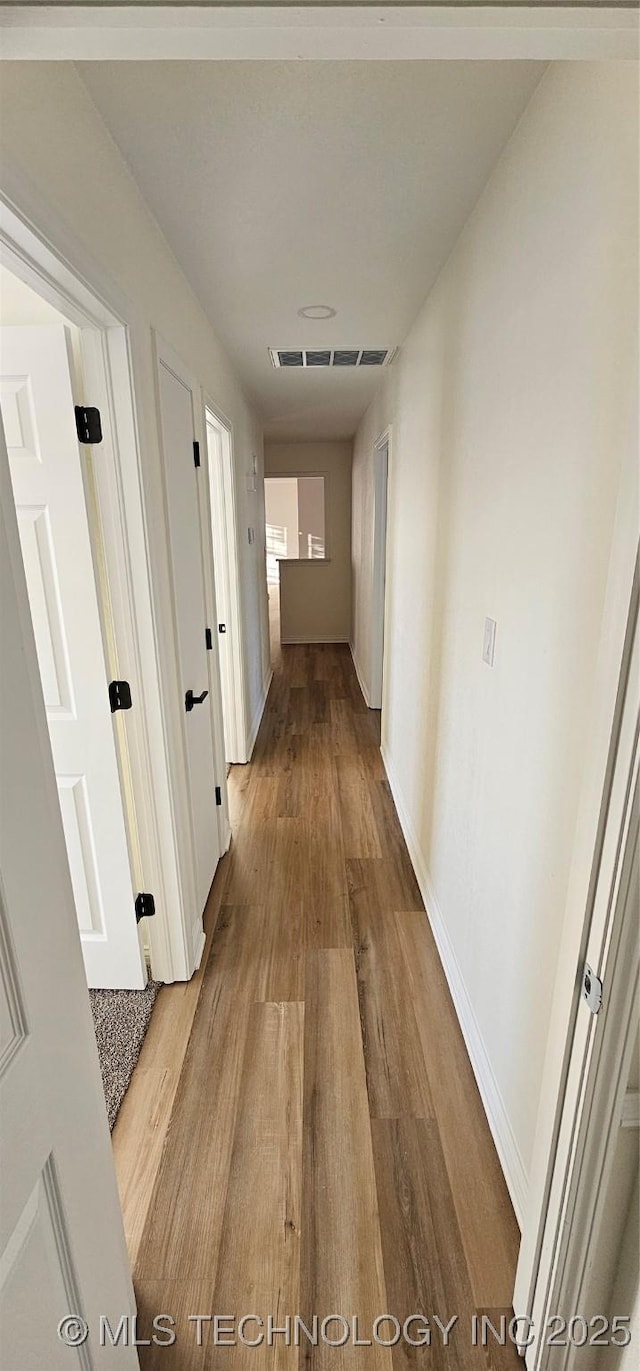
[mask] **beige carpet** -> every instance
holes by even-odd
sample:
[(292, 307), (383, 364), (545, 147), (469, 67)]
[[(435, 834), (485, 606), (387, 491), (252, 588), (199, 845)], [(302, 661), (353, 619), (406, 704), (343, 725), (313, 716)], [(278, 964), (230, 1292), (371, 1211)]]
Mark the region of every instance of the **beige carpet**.
[(144, 990), (89, 990), (110, 1130), (114, 1126), (119, 1109), (127, 1089), (147, 1031), (155, 1001), (163, 983), (150, 981)]

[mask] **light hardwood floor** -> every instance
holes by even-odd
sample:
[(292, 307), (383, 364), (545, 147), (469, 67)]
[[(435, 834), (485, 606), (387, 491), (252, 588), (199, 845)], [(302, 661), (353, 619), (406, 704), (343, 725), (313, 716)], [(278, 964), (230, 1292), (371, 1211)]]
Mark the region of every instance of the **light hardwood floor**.
[[(327, 1371), (398, 1371), (405, 1368), (520, 1368), (514, 1348), (472, 1347), (472, 1315), (509, 1313), (518, 1243), (517, 1226), (387, 784), (379, 750), (379, 716), (364, 705), (347, 647), (289, 647), (277, 653), (276, 670), (253, 760), (230, 774), (234, 843), (216, 876), (206, 916), (207, 945), (201, 970), (190, 984), (161, 991), (141, 1057), (114, 1132), (116, 1162), (143, 1332), (154, 1314), (171, 1313), (177, 1320), (175, 1347), (140, 1348), (142, 1368)], [(270, 1315), (283, 1327), (286, 1315), (358, 1317), (359, 1337), (367, 1338), (378, 1315), (459, 1317), (446, 1350), (436, 1323), (430, 1348), (310, 1344), (303, 1334), (298, 1349), (276, 1334), (272, 1347), (215, 1347), (211, 1323), (202, 1324), (202, 1347), (187, 1315)], [(340, 1325), (326, 1331), (337, 1342)]]

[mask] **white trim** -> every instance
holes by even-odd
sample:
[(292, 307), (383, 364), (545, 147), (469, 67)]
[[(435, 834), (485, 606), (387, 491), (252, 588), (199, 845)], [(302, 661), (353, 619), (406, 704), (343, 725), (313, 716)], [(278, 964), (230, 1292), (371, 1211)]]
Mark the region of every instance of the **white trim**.
[(383, 744), (381, 753), (398, 816), (454, 1005), (487, 1118), (511, 1198), (519, 1227), (525, 1209), (528, 1187), (527, 1173), (487, 1051), (468, 992), (446, 929), (445, 921), (432, 886), (427, 868), (387, 751)]
[[(577, 1101), (571, 1098), (563, 1122), (569, 1123), (572, 1137), (569, 1158), (559, 1147), (559, 1163), (564, 1172), (560, 1204), (556, 1206), (552, 1187), (549, 1211), (552, 1243), (543, 1243), (540, 1298), (537, 1291), (532, 1310), (533, 1329), (547, 1328), (555, 1310), (583, 1311), (603, 1224), (608, 1224), (608, 1198), (613, 1170), (619, 1164), (618, 1145), (625, 1091), (637, 1038), (640, 955), (637, 934), (639, 813), (638, 768), (636, 764), (633, 788), (634, 798), (629, 798), (630, 821), (621, 843), (619, 875), (612, 901), (611, 937), (605, 967), (599, 969), (605, 984), (603, 1004), (598, 1017), (591, 1015), (583, 1002), (581, 1007), (591, 1040), (587, 1054), (578, 1042), (577, 1065), (582, 1077)], [(568, 1345), (559, 1352), (538, 1335), (526, 1349), (526, 1371), (562, 1371), (577, 1363)]]
[(311, 645), (334, 644), (343, 644), (350, 645), (348, 637), (345, 636), (333, 637), (325, 635), (304, 635), (299, 637), (281, 638), (281, 645), (285, 646), (290, 645)]
[(351, 641), (349, 645), (354, 668), (360, 689), (368, 708), (372, 708), (368, 694), (356, 657), (353, 643)]
[(373, 452), (373, 486), (374, 494), (373, 517), (373, 538), (371, 616), (371, 666), (370, 693), (371, 707), (381, 709), (384, 696), (384, 645), (387, 634), (388, 605), (387, 600), (388, 540), (388, 503), (389, 475), (391, 460), (391, 426), (388, 425), (375, 444)]
[(262, 695), (257, 705), (252, 722), (247, 746), (248, 754), (248, 761), (250, 761), (265, 708), (269, 691), (273, 678), (273, 670), (270, 668), (263, 687)]
[(199, 969), (206, 943), (206, 936), (203, 925), (200, 919), (194, 929), (194, 952), (195, 970)]
[(357, 6), (341, 5), (280, 6), (154, 5), (145, 6), (4, 6), (0, 12), (3, 59), (24, 60), (333, 60), (501, 59), (568, 60), (637, 59), (638, 15), (630, 8), (614, 6), (467, 5)]
[[(592, 1230), (597, 1227), (606, 1197), (607, 1176), (616, 1150), (610, 1143), (622, 1115), (623, 1098), (629, 1074), (637, 1012), (637, 991), (640, 960), (637, 938), (637, 892), (638, 816), (640, 776), (639, 707), (635, 687), (640, 675), (640, 625), (638, 607), (640, 585), (636, 584), (632, 599), (616, 717), (611, 738), (609, 779), (605, 788), (602, 827), (594, 857), (594, 876), (585, 919), (585, 937), (573, 976), (574, 1012), (565, 1083), (558, 1097), (558, 1127), (551, 1160), (529, 1313), (535, 1330), (545, 1329), (549, 1316), (559, 1309), (579, 1310)], [(584, 961), (596, 969), (604, 984), (603, 1006), (597, 1017), (589, 1012), (580, 993)], [(526, 1349), (526, 1364), (529, 1371), (565, 1365), (561, 1358), (550, 1362), (550, 1349), (539, 1334)]]
[[(128, 712), (125, 725), (118, 730), (119, 764), (131, 777), (135, 810), (135, 825), (125, 810), (137, 888), (154, 892), (157, 913), (146, 929), (153, 977), (167, 982), (186, 977), (177, 852), (171, 814), (168, 747), (159, 676), (155, 611), (149, 575), (148, 546), (128, 323), (124, 300), (81, 255), (79, 270), (69, 260), (75, 246), (60, 223), (51, 224), (44, 206), (28, 204), (32, 221), (5, 195), (0, 198), (0, 261), (80, 328), (87, 384), (96, 388), (96, 399), (103, 412), (105, 439), (111, 446), (112, 462), (96, 464), (97, 493), (110, 594), (116, 656), (142, 707)], [(67, 258), (47, 240), (54, 232), (70, 252)]]
[[(221, 496), (224, 537), (224, 561), (227, 585), (228, 627), (231, 650), (229, 656), (231, 687), (227, 692), (224, 733), (230, 727), (230, 735), (225, 750), (233, 754), (225, 756), (227, 763), (246, 763), (248, 759), (246, 704), (246, 659), (244, 625), (241, 598), (241, 580), (239, 560), (239, 534), (233, 426), (206, 395), (204, 401), (205, 442), (208, 460), (209, 496), (210, 501), (215, 487)], [(220, 470), (216, 472), (214, 468), (215, 461), (209, 449), (208, 434), (210, 425), (221, 434)], [(213, 539), (213, 510), (210, 504), (210, 530)], [(217, 636), (217, 617), (211, 632)], [(215, 574), (213, 590), (215, 602)]]
[(604, 817), (611, 805), (613, 777), (611, 763), (613, 744), (619, 726), (621, 682), (628, 665), (625, 656), (638, 543), (638, 484), (636, 443), (632, 440), (623, 468), (619, 489), (597, 667), (595, 673), (589, 743), (579, 807), (550, 1016), (535, 1135), (530, 1164), (530, 1185), (517, 1268), (513, 1306), (517, 1317), (530, 1317), (540, 1270), (542, 1242), (547, 1225), (550, 1194), (566, 1092), (571, 1048), (574, 1041), (579, 1001), (577, 971), (585, 955), (593, 909), (593, 885), (602, 857)]
[[(208, 464), (202, 465), (203, 445), (207, 438), (203, 431), (204, 409), (202, 390), (193, 372), (156, 330), (152, 330), (157, 382), (160, 364), (173, 373), (189, 392), (191, 401), (193, 441), (199, 441), (201, 457), (197, 487), (197, 497), (200, 525), (200, 543), (204, 607), (208, 616), (209, 603), (213, 600), (209, 476)], [(197, 911), (191, 931), (189, 977), (196, 971), (202, 953), (201, 938), (204, 908), (198, 910), (193, 875), (195, 868), (194, 827), (191, 790), (189, 780), (186, 717), (181, 709), (180, 722), (180, 766), (176, 773), (179, 778), (182, 803), (182, 830), (187, 832), (191, 858), (188, 872), (183, 871), (183, 880), (189, 892), (189, 907)], [(224, 753), (217, 641), (214, 637), (215, 650), (206, 654), (209, 685), (208, 707), (211, 719), (215, 784), (220, 786), (223, 802), (217, 815), (218, 849), (216, 868), (225, 848), (225, 838), (228, 822), (227, 768)], [(166, 477), (167, 465), (163, 459), (162, 474), (166, 547), (171, 548)], [(177, 611), (174, 580), (171, 572), (171, 597), (175, 635), (175, 669), (179, 677)], [(165, 451), (158, 392), (158, 423), (161, 451)], [(202, 629), (204, 639), (205, 622)]]

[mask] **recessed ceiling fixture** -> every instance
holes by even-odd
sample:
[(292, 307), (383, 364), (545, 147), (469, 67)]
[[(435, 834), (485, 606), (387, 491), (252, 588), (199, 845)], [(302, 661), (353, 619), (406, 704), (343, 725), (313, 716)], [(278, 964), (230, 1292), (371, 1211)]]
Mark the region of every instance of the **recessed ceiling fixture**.
[(326, 320), (335, 317), (337, 312), (334, 308), (327, 305), (308, 305), (298, 310), (298, 316), (311, 320)]
[(393, 361), (398, 348), (386, 349), (366, 349), (352, 348), (330, 349), (269, 349), (269, 354), (274, 368), (312, 368), (325, 367), (344, 368), (382, 366), (387, 366)]

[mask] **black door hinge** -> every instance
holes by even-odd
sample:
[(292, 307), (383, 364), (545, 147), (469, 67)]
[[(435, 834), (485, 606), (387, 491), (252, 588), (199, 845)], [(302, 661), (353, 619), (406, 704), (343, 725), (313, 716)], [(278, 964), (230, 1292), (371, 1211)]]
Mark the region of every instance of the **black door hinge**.
[(220, 786), (215, 786), (215, 794), (216, 806), (222, 806), (222, 795)]
[(135, 908), (136, 922), (139, 923), (142, 918), (154, 916), (155, 912), (155, 902), (154, 897), (151, 893), (143, 892), (137, 895), (135, 901)]
[(129, 683), (123, 680), (115, 680), (109, 683), (108, 689), (111, 712), (115, 712), (132, 708), (132, 702), (131, 689)]
[(77, 435), (80, 442), (93, 445), (101, 443), (103, 437), (102, 432), (100, 411), (94, 407), (75, 406), (75, 415)]
[(207, 650), (212, 650), (213, 646), (212, 631), (208, 626), (205, 630), (205, 642)]
[(226, 629), (226, 624), (222, 623), (218, 623), (218, 630), (220, 634), (225, 634), (227, 630)]
[(200, 446), (198, 441), (194, 440), (193, 443), (194, 464), (197, 469), (201, 466), (200, 451)]

